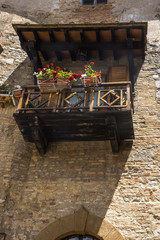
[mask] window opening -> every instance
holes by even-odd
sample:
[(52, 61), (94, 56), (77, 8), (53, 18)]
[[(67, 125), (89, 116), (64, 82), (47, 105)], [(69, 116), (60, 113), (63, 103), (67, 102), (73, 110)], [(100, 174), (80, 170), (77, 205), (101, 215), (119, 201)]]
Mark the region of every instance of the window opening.
[(81, 5), (92, 5), (103, 4), (107, 4), (107, 0), (81, 0)]
[(99, 240), (99, 239), (90, 235), (70, 235), (72, 236), (68, 236), (62, 239), (63, 240)]

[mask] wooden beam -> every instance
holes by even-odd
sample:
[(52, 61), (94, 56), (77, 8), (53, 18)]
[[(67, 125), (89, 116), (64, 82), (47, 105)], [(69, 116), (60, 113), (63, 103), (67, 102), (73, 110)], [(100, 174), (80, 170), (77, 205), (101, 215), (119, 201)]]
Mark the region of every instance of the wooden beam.
[(129, 78), (131, 82), (132, 88), (132, 92), (134, 92), (134, 63), (133, 48), (133, 43), (132, 39), (128, 39), (128, 45), (127, 43), (128, 47), (128, 56), (129, 70)]
[(118, 58), (117, 50), (115, 44), (116, 38), (114, 29), (111, 30), (112, 42), (114, 43), (114, 47), (112, 48), (113, 52), (114, 60), (117, 60)]
[[(39, 45), (41, 41), (37, 32), (38, 31), (33, 31), (34, 37), (36, 41), (36, 45)], [(48, 61), (49, 59), (48, 55), (46, 51), (41, 51), (43, 57), (45, 61)]]
[(132, 88), (133, 93), (134, 91), (134, 63), (133, 48), (134, 48), (133, 43), (133, 39), (131, 37), (131, 28), (127, 28), (127, 41), (128, 55), (129, 71), (129, 78), (131, 82)]
[(81, 50), (86, 51), (86, 56), (85, 54), (84, 58), (87, 62), (89, 60), (88, 49), (86, 49), (88, 48), (84, 49), (83, 44), (85, 44), (85, 39), (86, 41), (85, 37), (83, 28), (82, 30), (81, 28), (80, 32), (81, 44), (80, 42), (77, 46), (79, 47), (77, 48), (76, 46), (75, 50), (78, 49), (83, 49)]
[(33, 140), (39, 153), (41, 154), (39, 155), (44, 155), (46, 153), (47, 145), (48, 142), (47, 139), (44, 134), (40, 125), (39, 121), (38, 116), (35, 116), (34, 119), (34, 123), (32, 127), (32, 134)]
[[(96, 39), (97, 43), (100, 43), (101, 41), (100, 32), (98, 31), (96, 31)], [(99, 58), (100, 60), (104, 60), (104, 55), (102, 50), (97, 51), (99, 52)]]
[(143, 44), (142, 53), (142, 59), (145, 60), (145, 44), (146, 46), (145, 41), (145, 35), (144, 28), (142, 28), (142, 40)]
[(53, 49), (53, 44), (56, 42), (52, 31), (49, 31), (50, 40), (51, 44), (51, 49), (49, 51), (53, 50), (53, 52), (54, 50), (58, 61), (62, 61), (62, 57), (61, 52), (56, 50), (57, 49)]
[(135, 29), (147, 28), (147, 23), (145, 22), (140, 22), (142, 23), (136, 22), (138, 23), (134, 22), (127, 23), (120, 22), (116, 23), (109, 23), (91, 24), (68, 24), (28, 24), (30, 25), (24, 24), (13, 24), (13, 26), (16, 31), (19, 30), (28, 32), (32, 32), (34, 30), (43, 32), (41, 31), (63, 31), (67, 29), (68, 30), (78, 31), (82, 30), (82, 29), (86, 31), (101, 30), (109, 30), (113, 29), (116, 30), (121, 29), (125, 29), (128, 27)]
[[(70, 37), (68, 31), (66, 30), (64, 31), (65, 37), (66, 42), (70, 43), (71, 41), (70, 42)], [(76, 61), (76, 56), (74, 51), (72, 50), (68, 51), (70, 52), (70, 56), (72, 60), (72, 61)]]
[[(68, 51), (80, 49), (87, 50), (126, 50), (128, 42), (127, 41), (122, 43), (116, 42), (98, 42), (100, 43), (94, 42), (80, 42), (82, 43), (74, 42), (62, 42), (48, 43), (42, 42), (36, 47), (41, 51), (45, 50), (48, 51), (52, 51), (50, 50), (59, 51), (63, 51), (68, 50)], [(142, 49), (143, 45), (141, 41), (136, 41), (138, 42), (133, 42), (133, 49)]]
[[(38, 68), (42, 68), (42, 65), (41, 60), (39, 56), (39, 54), (37, 50), (35, 45), (35, 41), (28, 41), (27, 44), (27, 48), (31, 58), (32, 61), (33, 59), (34, 71), (36, 72)], [(37, 85), (37, 79), (35, 75), (34, 78), (34, 84)]]

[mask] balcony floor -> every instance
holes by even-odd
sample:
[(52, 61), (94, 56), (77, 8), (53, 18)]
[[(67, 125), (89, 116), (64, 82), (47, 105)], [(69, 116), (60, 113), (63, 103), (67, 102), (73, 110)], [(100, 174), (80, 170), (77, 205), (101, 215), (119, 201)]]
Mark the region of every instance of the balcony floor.
[[(111, 140), (115, 138), (114, 134), (116, 130), (119, 141), (120, 140), (129, 139), (134, 139), (133, 123), (132, 120), (132, 114), (130, 110), (126, 110), (124, 111), (110, 111), (88, 112), (83, 112), (61, 113), (57, 113), (53, 112), (47, 113), (14, 113), (14, 117), (23, 136), (25, 140), (31, 142), (35, 142), (35, 139), (33, 135), (33, 129), (38, 127), (49, 141), (68, 141), (93, 140)], [(38, 118), (38, 124), (36, 123)]]

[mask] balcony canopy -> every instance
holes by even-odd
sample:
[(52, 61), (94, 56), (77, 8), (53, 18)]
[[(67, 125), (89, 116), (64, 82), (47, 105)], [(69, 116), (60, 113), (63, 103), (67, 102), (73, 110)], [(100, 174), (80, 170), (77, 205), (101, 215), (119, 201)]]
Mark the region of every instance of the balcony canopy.
[(128, 54), (128, 50), (133, 50), (133, 58), (138, 56), (144, 59), (146, 42), (147, 24), (146, 22), (141, 23), (137, 22), (123, 23), (115, 22), (117, 23), (86, 24), (50, 24), (46, 25), (42, 24), (27, 24), (23, 25), (19, 24), (14, 24), (13, 26), (17, 33), (19, 37), (21, 44), (22, 48), (26, 51), (30, 59), (34, 59), (36, 55), (42, 56), (46, 61), (55, 57), (58, 61), (62, 61), (64, 59), (69, 58), (73, 61), (80, 60), (78, 59), (87, 60), (92, 59), (97, 56), (101, 61), (111, 56), (115, 59)]

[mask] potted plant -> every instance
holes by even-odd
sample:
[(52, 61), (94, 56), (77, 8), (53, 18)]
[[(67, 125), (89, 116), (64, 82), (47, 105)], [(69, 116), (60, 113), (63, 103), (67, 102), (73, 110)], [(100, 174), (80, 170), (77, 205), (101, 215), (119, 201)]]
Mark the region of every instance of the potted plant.
[(77, 81), (78, 77), (82, 77), (81, 76), (75, 73), (69, 72), (64, 70), (57, 66), (55, 68), (53, 63), (49, 64), (46, 65), (46, 68), (41, 69), (40, 67), (37, 71), (38, 72), (34, 72), (34, 74), (37, 78), (38, 82), (38, 85), (40, 89), (57, 89), (70, 88), (72, 83), (76, 81)]
[(84, 65), (84, 69), (85, 73), (83, 74), (82, 75), (81, 79), (82, 83), (84, 86), (85, 87), (91, 87), (98, 86), (101, 82), (101, 76), (100, 72), (96, 72), (93, 68), (92, 65), (94, 65), (94, 62), (90, 62), (90, 64), (88, 65)]
[(13, 96), (12, 86), (8, 84), (4, 84), (0, 86), (0, 104), (1, 108), (5, 108), (5, 106), (10, 104), (15, 105), (15, 102)]
[(14, 96), (16, 97), (20, 97), (22, 93), (22, 89), (21, 86), (17, 85), (16, 85), (14, 90), (13, 91)]

